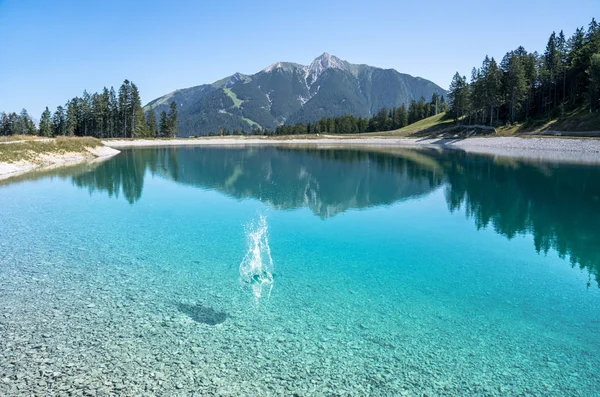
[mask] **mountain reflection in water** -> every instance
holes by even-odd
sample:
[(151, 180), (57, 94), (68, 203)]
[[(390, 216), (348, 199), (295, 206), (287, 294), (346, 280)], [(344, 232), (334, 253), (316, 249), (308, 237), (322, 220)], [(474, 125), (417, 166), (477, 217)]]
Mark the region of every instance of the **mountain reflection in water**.
[(369, 208), (421, 197), (439, 188), (444, 188), (449, 211), (464, 210), (480, 229), (490, 225), (498, 233), (510, 238), (531, 232), (537, 252), (544, 253), (554, 248), (561, 257), (569, 257), (572, 264), (587, 270), (600, 281), (600, 250), (596, 248), (600, 235), (600, 167), (594, 166), (529, 162), (467, 154), (461, 151), (418, 150), (383, 148), (377, 150), (262, 147), (227, 148), (219, 147), (129, 149), (89, 171), (72, 176), (73, 183), (92, 192), (99, 191), (118, 197), (122, 194), (129, 203), (134, 204), (143, 197), (144, 178), (150, 175), (166, 178), (178, 183), (214, 190), (239, 199), (254, 198), (276, 209), (308, 208), (319, 217), (326, 219), (349, 209)]

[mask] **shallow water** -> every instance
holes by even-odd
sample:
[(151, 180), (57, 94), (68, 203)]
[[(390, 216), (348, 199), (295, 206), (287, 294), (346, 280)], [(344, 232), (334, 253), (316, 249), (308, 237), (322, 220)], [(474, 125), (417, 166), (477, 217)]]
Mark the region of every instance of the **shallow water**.
[(0, 186), (0, 395), (216, 395), (557, 395), (597, 396), (600, 391), (600, 167), (529, 162), (430, 150), (382, 149), (378, 151), (265, 148), (186, 148), (128, 150), (105, 163), (73, 168)]

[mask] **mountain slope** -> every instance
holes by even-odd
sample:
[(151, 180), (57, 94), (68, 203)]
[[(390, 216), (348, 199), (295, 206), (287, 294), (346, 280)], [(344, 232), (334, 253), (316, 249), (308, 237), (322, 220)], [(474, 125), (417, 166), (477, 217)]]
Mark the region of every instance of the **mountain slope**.
[(223, 129), (249, 131), (254, 128), (275, 129), (278, 125), (315, 121), (321, 118), (351, 114), (367, 118), (384, 107), (396, 107), (421, 97), (430, 98), (434, 92), (445, 94), (445, 90), (425, 79), (400, 73), (392, 69), (382, 69), (366, 65), (351, 64), (334, 56), (324, 53), (307, 66), (289, 62), (277, 62), (251, 76), (238, 73), (213, 83), (174, 91), (147, 104), (145, 110), (153, 109), (157, 114), (168, 108), (169, 101), (175, 101), (179, 108), (179, 136), (203, 135)]

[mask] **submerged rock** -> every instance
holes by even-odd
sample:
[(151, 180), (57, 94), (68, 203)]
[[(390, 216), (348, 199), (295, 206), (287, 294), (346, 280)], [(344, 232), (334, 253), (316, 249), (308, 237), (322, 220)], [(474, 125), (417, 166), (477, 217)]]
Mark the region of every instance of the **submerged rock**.
[(179, 303), (177, 306), (180, 311), (188, 316), (193, 320), (199, 323), (210, 325), (217, 325), (222, 323), (226, 321), (226, 319), (230, 317), (227, 313), (217, 311), (210, 307), (204, 306), (200, 304), (189, 304)]

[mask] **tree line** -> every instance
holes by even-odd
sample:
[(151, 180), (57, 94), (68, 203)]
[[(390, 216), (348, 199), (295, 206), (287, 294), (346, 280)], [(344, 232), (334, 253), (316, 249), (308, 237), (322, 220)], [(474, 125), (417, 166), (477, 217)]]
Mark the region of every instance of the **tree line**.
[(594, 18), (586, 30), (582, 26), (567, 40), (563, 31), (551, 33), (544, 54), (527, 52), (522, 46), (513, 51), (508, 52), (499, 64), (493, 57), (486, 56), (480, 68), (473, 68), (469, 82), (457, 72), (452, 79), (449, 92), (450, 114), (456, 122), (460, 119), (473, 123), (496, 125), (527, 121), (537, 118), (552, 118), (564, 116), (564, 112), (584, 107), (591, 113), (600, 111), (600, 27)]
[[(434, 93), (428, 103), (423, 96), (418, 101), (413, 99), (407, 108), (403, 103), (400, 107), (389, 108), (385, 107), (379, 110), (376, 114), (369, 118), (359, 117), (352, 115), (324, 118), (311, 123), (300, 123), (278, 126), (274, 131), (264, 130), (253, 130), (249, 134), (283, 135), (322, 134), (347, 134), (388, 131), (398, 129), (428, 117), (446, 112), (448, 106), (443, 95)], [(230, 134), (237, 135), (246, 134), (245, 131), (234, 130)], [(229, 131), (221, 130), (219, 135), (230, 135)]]
[(0, 135), (38, 135), (47, 137), (62, 136), (89, 136), (100, 138), (177, 137), (178, 112), (176, 103), (171, 101), (169, 112), (161, 112), (158, 124), (153, 110), (144, 113), (138, 88), (133, 82), (125, 80), (116, 93), (113, 87), (109, 89), (105, 87), (102, 92), (90, 94), (84, 90), (82, 97), (74, 97), (63, 106), (59, 106), (52, 114), (47, 106), (42, 113), (37, 127), (28, 112), (24, 109), (19, 113), (0, 113)]

